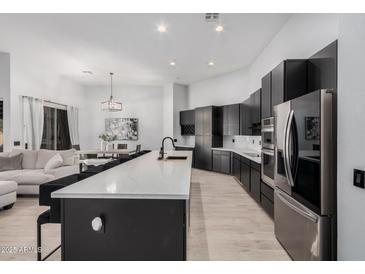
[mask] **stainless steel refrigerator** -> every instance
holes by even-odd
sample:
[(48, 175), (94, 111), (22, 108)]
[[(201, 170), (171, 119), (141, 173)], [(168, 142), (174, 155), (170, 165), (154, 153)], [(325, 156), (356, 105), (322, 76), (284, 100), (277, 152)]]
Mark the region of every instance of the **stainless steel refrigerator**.
[(275, 233), (277, 238), (293, 260), (330, 260), (335, 259), (336, 209), (336, 154), (335, 121), (333, 92), (329, 90), (319, 90), (274, 107), (275, 127), (275, 173), (274, 177), (275, 191), (274, 199)]

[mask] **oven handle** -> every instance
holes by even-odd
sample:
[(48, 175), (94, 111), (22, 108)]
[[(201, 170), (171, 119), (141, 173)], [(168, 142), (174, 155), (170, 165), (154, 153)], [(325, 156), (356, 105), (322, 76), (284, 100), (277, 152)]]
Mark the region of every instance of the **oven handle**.
[(262, 149), (262, 153), (266, 155), (273, 156), (274, 156), (274, 152), (271, 150), (266, 149)]

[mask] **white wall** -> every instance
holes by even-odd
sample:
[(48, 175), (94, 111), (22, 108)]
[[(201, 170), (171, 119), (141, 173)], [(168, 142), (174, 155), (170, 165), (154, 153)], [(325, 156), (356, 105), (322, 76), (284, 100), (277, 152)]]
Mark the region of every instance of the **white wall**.
[(173, 86), (173, 137), (177, 139), (179, 144), (187, 144), (188, 142), (188, 137), (184, 136), (181, 135), (180, 118), (180, 111), (184, 110), (189, 109), (188, 102), (188, 86), (185, 85), (175, 84)]
[(174, 111), (173, 107), (174, 101), (173, 99), (174, 95), (174, 84), (172, 83), (167, 83), (163, 88), (163, 103), (162, 107), (163, 111), (163, 136), (173, 136), (174, 132), (174, 118), (173, 120), (174, 115)]
[(163, 87), (143, 86), (117, 86), (113, 87), (114, 99), (123, 102), (123, 111), (114, 113), (101, 111), (101, 102), (106, 100), (110, 95), (109, 87), (103, 86), (85, 87), (86, 102), (85, 103), (84, 111), (80, 112), (80, 144), (82, 149), (96, 149), (100, 147), (100, 141), (98, 136), (105, 131), (105, 118), (139, 118), (139, 123), (138, 127), (139, 133), (139, 141), (119, 141), (122, 143), (127, 143), (129, 148), (134, 148), (138, 144), (142, 144), (142, 149), (159, 149), (163, 133), (163, 111), (164, 91)]
[(189, 96), (188, 100), (189, 108), (192, 109), (198, 107), (206, 106), (211, 105), (223, 105), (228, 104), (239, 103), (245, 100), (254, 90), (250, 91), (249, 86), (248, 69), (242, 69), (237, 71), (212, 78), (195, 83), (189, 85)]
[(335, 14), (294, 14), (288, 21), (268, 45), (250, 66), (249, 71), (250, 90), (253, 91), (261, 87), (261, 78), (274, 68), (282, 61), (286, 59), (306, 59), (338, 38), (338, 27), (339, 15)]
[[(11, 66), (11, 130), (12, 128), (11, 135), (11, 143), (16, 140), (21, 142), (23, 138), (22, 133), (22, 118), (20, 101), (20, 97), (24, 95), (38, 98), (61, 104), (70, 105), (79, 107), (81, 113), (85, 110), (84, 105), (84, 87), (51, 72), (37, 70), (39, 69), (36, 65), (31, 69), (31, 73), (28, 73), (22, 69), (18, 69), (18, 64), (15, 66)], [(31, 77), (36, 75), (37, 73), (37, 78)]]
[(297, 14), (292, 16), (278, 33), (262, 52), (258, 55), (250, 66), (239, 70), (216, 77), (205, 80), (189, 85), (189, 108), (192, 108), (209, 105), (222, 105), (242, 102), (253, 92), (261, 87), (261, 78), (275, 67), (282, 61), (286, 59), (293, 59), (308, 58), (316, 52), (338, 38), (338, 27), (339, 15), (333, 14)]
[(338, 64), (338, 179), (338, 255), (340, 260), (365, 260), (365, 219), (364, 215), (365, 203), (365, 190), (357, 188), (353, 186), (353, 168), (365, 169), (364, 147), (365, 133), (365, 128), (363, 120), (365, 116), (365, 90), (364, 81), (365, 69), (364, 65), (365, 61), (365, 55), (364, 51), (365, 47), (365, 15), (342, 15), (340, 19), (338, 50), (339, 63)]
[(10, 104), (10, 56), (8, 53), (0, 52), (0, 98), (3, 99), (3, 131), (4, 147), (4, 151), (8, 151), (11, 143), (11, 128), (10, 113), (11, 109)]

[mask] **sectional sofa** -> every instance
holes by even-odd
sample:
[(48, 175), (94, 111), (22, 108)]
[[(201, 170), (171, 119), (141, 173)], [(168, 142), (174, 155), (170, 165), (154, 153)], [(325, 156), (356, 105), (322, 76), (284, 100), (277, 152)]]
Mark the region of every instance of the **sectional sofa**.
[[(0, 153), (0, 157), (13, 157), (22, 154), (21, 165), (21, 169), (1, 171), (0, 174), (0, 181), (11, 181), (17, 183), (17, 187), (16, 194), (39, 194), (39, 185), (63, 177), (73, 174), (79, 173), (79, 156), (74, 149), (59, 151), (42, 149), (37, 150), (14, 149), (10, 152)], [(56, 154), (59, 154), (60, 158), (62, 158), (56, 168), (45, 168), (47, 164)]]

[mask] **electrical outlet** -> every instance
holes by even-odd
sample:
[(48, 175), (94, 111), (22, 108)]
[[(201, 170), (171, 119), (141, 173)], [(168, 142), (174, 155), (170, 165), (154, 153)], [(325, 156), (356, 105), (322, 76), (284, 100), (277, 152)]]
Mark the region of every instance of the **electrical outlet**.
[(357, 169), (354, 169), (353, 182), (354, 186), (361, 188), (365, 188), (365, 182), (364, 184), (365, 178), (365, 171)]

